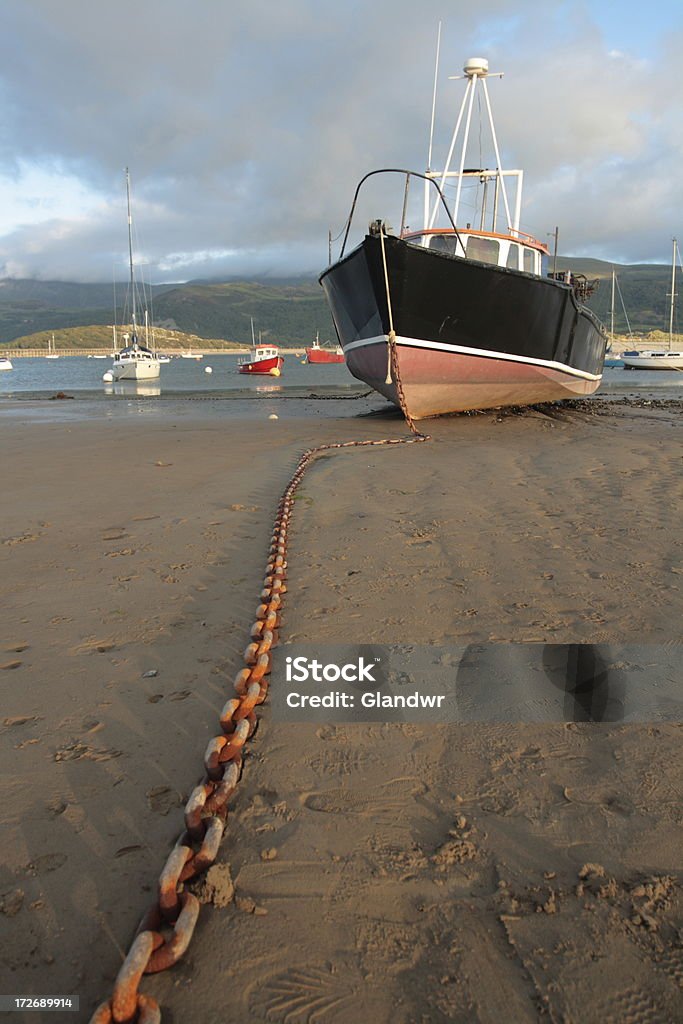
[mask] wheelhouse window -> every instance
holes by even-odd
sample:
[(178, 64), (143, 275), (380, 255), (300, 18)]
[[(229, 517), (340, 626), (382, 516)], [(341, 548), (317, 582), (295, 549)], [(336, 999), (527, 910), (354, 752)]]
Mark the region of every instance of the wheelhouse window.
[(455, 255), (457, 240), (455, 235), (443, 235), (437, 234), (432, 236), (429, 243), (429, 247), (433, 250), (447, 253), (451, 255)]
[(519, 255), (519, 251), (520, 247), (512, 241), (509, 245), (506, 263), (507, 269), (520, 270)]
[(524, 246), (523, 256), (524, 258), (524, 271), (533, 274), (537, 272), (536, 263), (536, 251)]
[(495, 239), (472, 235), (467, 239), (466, 250), (466, 254), (467, 258), (486, 263), (499, 265), (500, 247), (499, 241)]

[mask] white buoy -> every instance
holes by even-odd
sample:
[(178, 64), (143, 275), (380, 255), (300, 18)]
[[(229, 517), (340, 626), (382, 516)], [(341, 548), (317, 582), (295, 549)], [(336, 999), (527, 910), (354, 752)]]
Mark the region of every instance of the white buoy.
[(204, 369), (204, 372), (208, 374), (210, 374), (214, 371), (212, 371), (212, 367), (208, 366), (207, 365)]
[(108, 371), (103, 374), (102, 380), (105, 382), (113, 382), (114, 378), (113, 373), (109, 371)]
[(269, 417), (270, 420), (278, 420), (278, 416), (275, 414), (270, 414)]

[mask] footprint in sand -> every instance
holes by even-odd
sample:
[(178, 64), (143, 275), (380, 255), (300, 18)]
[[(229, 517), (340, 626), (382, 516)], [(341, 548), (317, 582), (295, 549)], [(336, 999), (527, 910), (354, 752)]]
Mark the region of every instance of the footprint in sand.
[(154, 812), (165, 816), (173, 809), (182, 805), (182, 798), (179, 793), (166, 786), (160, 786), (147, 791), (146, 796), (149, 807)]
[(39, 539), (42, 535), (41, 533), (27, 533), (3, 539), (2, 544), (6, 546), (15, 546), (19, 544), (35, 541)]
[(59, 869), (68, 860), (67, 855), (60, 853), (49, 853), (37, 857), (22, 868), (19, 873), (26, 877), (33, 877), (47, 874)]
[(0, 670), (12, 670), (17, 668), (22, 665), (22, 660), (13, 660), (0, 664)]
[(406, 806), (406, 800), (424, 794), (428, 789), (427, 785), (415, 778), (400, 778), (381, 785), (357, 791), (352, 789), (340, 788), (303, 794), (300, 799), (302, 803), (307, 809), (323, 813), (342, 814), (355, 814), (367, 817), (394, 820)]
[(71, 654), (81, 654), (104, 653), (108, 652), (116, 648), (116, 644), (113, 640), (107, 639), (93, 639), (82, 643), (71, 649)]
[(311, 1024), (315, 1021), (324, 1020), (332, 1024), (337, 1021), (371, 1019), (365, 1012), (369, 1008), (363, 996), (370, 994), (367, 984), (351, 964), (322, 966), (291, 967), (280, 973), (258, 981), (254, 986), (249, 998), (249, 1008), (252, 1019), (270, 1022), (285, 1021), (289, 1024)]
[(11, 644), (7, 645), (4, 649), (6, 653), (21, 653), (29, 648), (29, 643), (18, 643), (16, 644)]

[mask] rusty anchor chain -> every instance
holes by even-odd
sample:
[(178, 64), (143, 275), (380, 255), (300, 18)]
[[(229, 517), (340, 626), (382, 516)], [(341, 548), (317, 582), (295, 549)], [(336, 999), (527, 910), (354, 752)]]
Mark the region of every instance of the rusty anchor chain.
[(419, 432), (407, 410), (400, 376), (393, 323), (388, 340), (389, 362), (402, 411), (412, 433), (407, 437), (347, 441), (320, 445), (303, 452), (277, 507), (262, 590), (244, 656), (244, 666), (237, 674), (233, 686), (235, 696), (227, 699), (219, 718), (221, 733), (209, 741), (204, 757), (205, 777), (193, 790), (184, 808), (184, 827), (159, 876), (157, 897), (144, 915), (114, 983), (112, 996), (96, 1009), (89, 1022), (95, 1024), (161, 1024), (161, 1010), (156, 1000), (137, 991), (144, 975), (168, 969), (182, 958), (191, 940), (201, 908), (197, 897), (184, 888), (185, 884), (207, 870), (216, 860), (228, 817), (228, 804), (241, 778), (243, 749), (257, 728), (256, 708), (266, 700), (271, 668), (271, 651), (278, 641), (283, 603), (287, 590), (287, 542), (296, 491), (311, 462), (326, 452), (349, 448), (411, 444), (430, 440), (430, 436)]

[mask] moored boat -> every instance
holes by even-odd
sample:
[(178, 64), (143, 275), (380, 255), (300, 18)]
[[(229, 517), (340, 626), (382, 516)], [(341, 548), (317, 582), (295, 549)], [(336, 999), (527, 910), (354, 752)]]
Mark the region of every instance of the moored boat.
[(345, 362), (343, 350), (339, 344), (334, 349), (324, 347), (320, 345), (318, 332), (314, 342), (310, 347), (306, 348), (306, 355), (308, 364), (328, 364), (341, 363)]
[(622, 353), (621, 358), (625, 369), (666, 370), (683, 370), (683, 352), (670, 351), (638, 350)]
[(683, 370), (683, 351), (672, 351), (676, 296), (677, 238), (672, 239), (673, 244), (669, 326), (668, 350), (640, 350), (624, 352), (621, 357), (625, 369), (632, 370), (642, 369), (647, 370)]
[(10, 359), (6, 357), (0, 357), (0, 371), (8, 371), (13, 369), (13, 365)]
[(241, 374), (263, 374), (279, 377), (284, 360), (279, 354), (278, 346), (270, 346), (258, 345), (252, 349), (248, 359), (240, 362), (237, 367)]
[[(416, 419), (472, 409), (525, 404), (591, 394), (600, 386), (607, 340), (603, 325), (584, 303), (595, 285), (569, 272), (548, 274), (548, 250), (545, 244), (520, 229), (523, 171), (502, 169), (487, 85), (488, 61), (473, 57), (463, 67), (467, 86), (443, 171), (431, 171), (431, 139), (427, 174), (393, 169), (369, 172), (357, 187), (339, 259), (319, 276), (350, 371)], [(400, 231), (395, 235), (383, 219), (373, 221), (363, 241), (347, 255), (345, 251), (360, 188), (373, 174), (405, 175)], [(483, 91), (496, 167), (465, 168), (473, 102), (478, 86)], [(417, 177), (424, 182), (422, 229), (410, 230), (405, 224), (411, 181)], [(481, 201), (474, 220), (458, 227), (463, 187), (475, 183)], [(457, 171), (449, 169), (465, 113), (465, 126)], [(449, 208), (444, 193), (445, 184), (456, 186), (453, 208)], [(505, 179), (515, 178), (514, 204), (509, 199)]]
[[(137, 286), (135, 278), (132, 241), (132, 222), (129, 172), (126, 168), (126, 186), (128, 218), (129, 268), (130, 273), (129, 294), (131, 309), (131, 332), (124, 334), (125, 346), (119, 351), (115, 352), (112, 367), (104, 376), (106, 382), (111, 375), (114, 381), (128, 380), (148, 380), (160, 378), (160, 363), (155, 351), (140, 342), (138, 334), (137, 313)], [(148, 331), (147, 314), (145, 313), (146, 334)]]
[(279, 348), (274, 345), (266, 345), (262, 344), (260, 331), (258, 345), (255, 339), (253, 319), (251, 321), (252, 349), (248, 358), (239, 360), (238, 369), (241, 374), (257, 374), (275, 376), (279, 376), (284, 360), (279, 354)]

